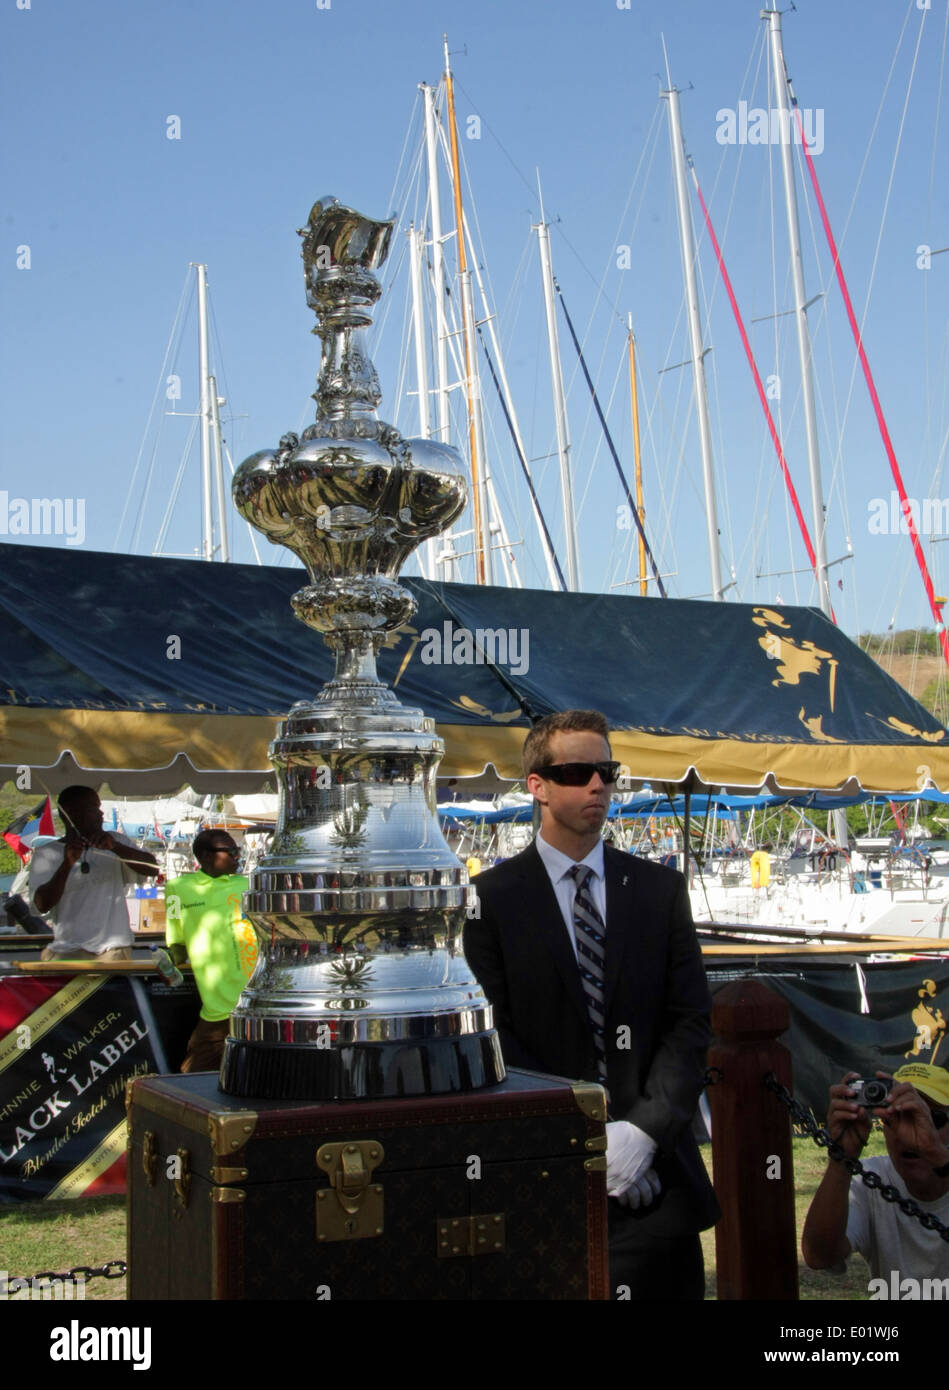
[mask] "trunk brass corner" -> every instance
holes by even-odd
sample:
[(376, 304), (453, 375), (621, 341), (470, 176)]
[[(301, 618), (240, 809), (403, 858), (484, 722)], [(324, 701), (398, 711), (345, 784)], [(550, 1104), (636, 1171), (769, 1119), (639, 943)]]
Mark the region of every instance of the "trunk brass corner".
[(244, 1180), (249, 1176), (249, 1171), (246, 1167), (234, 1166), (216, 1165), (211, 1168), (211, 1181), (215, 1184), (228, 1184)]
[(210, 1198), (212, 1202), (219, 1204), (244, 1203), (246, 1196), (244, 1189), (226, 1187), (215, 1187), (211, 1189)]
[(258, 1118), (258, 1113), (248, 1110), (229, 1114), (213, 1113), (207, 1117), (209, 1135), (213, 1153), (217, 1158), (232, 1154), (245, 1146), (254, 1133)]
[(605, 1122), (607, 1118), (606, 1098), (604, 1089), (600, 1084), (580, 1081), (571, 1084), (571, 1089), (576, 1103), (581, 1112), (588, 1118), (592, 1120)]

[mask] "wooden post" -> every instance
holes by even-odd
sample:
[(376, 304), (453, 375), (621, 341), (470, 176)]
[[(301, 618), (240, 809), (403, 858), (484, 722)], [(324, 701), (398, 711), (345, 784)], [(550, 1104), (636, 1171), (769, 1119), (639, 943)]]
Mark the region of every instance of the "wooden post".
[(757, 980), (742, 980), (726, 985), (714, 995), (711, 1021), (716, 1039), (708, 1054), (708, 1067), (720, 1069), (722, 1076), (707, 1090), (711, 1112), (714, 1185), (724, 1215), (716, 1228), (717, 1296), (719, 1300), (796, 1300), (798, 1296), (798, 1264), (790, 1116), (775, 1094), (764, 1087), (763, 1078), (771, 1071), (784, 1086), (791, 1090), (791, 1061), (789, 1051), (776, 1040), (789, 1026), (788, 1004)]

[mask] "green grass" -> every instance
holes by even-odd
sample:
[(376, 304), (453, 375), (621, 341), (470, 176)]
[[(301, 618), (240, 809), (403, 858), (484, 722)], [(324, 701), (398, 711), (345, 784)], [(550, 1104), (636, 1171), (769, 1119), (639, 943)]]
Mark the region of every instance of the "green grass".
[[(806, 1213), (828, 1162), (825, 1151), (817, 1147), (809, 1138), (792, 1139), (794, 1172), (799, 1291), (801, 1301), (839, 1300), (846, 1301), (868, 1301), (869, 1266), (860, 1254), (853, 1254), (848, 1259), (845, 1272), (837, 1274), (827, 1270), (817, 1271), (808, 1268), (801, 1257), (801, 1234)], [(716, 1299), (715, 1254), (715, 1232), (711, 1230), (701, 1234), (706, 1270), (706, 1299)], [(882, 1130), (873, 1130), (861, 1157), (875, 1156), (886, 1152)], [(704, 1145), (702, 1152), (711, 1178), (711, 1145)]]
[[(28, 1202), (0, 1208), (0, 1265), (7, 1269), (9, 1277), (31, 1277), (42, 1270), (60, 1273), (77, 1266), (96, 1267), (114, 1259), (124, 1259), (126, 1248), (125, 1197), (117, 1196), (53, 1202)], [(85, 1301), (125, 1299), (125, 1279), (107, 1279), (99, 1277), (85, 1283)]]
[[(41, 1270), (61, 1272), (78, 1265), (98, 1266), (110, 1260), (126, 1258), (125, 1198), (118, 1196), (74, 1201), (25, 1203), (0, 1209), (0, 1264), (13, 1276), (29, 1277)], [(809, 1139), (793, 1139), (800, 1291), (801, 1300), (868, 1300), (869, 1267), (860, 1255), (850, 1256), (845, 1274), (809, 1270), (800, 1259), (800, 1237), (804, 1218), (828, 1159)], [(86, 1283), (85, 1301), (124, 1299), (125, 1279), (108, 1280), (98, 1277)], [(706, 1298), (716, 1298), (714, 1230), (702, 1234), (706, 1268)], [(881, 1133), (872, 1133), (865, 1156), (886, 1152)], [(702, 1148), (707, 1166), (711, 1168), (710, 1145)]]

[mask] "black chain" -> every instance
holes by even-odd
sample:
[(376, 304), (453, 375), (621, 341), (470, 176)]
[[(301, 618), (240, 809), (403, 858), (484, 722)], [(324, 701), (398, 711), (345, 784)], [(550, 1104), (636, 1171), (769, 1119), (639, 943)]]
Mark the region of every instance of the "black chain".
[(842, 1164), (852, 1176), (859, 1176), (866, 1187), (879, 1193), (884, 1201), (897, 1204), (903, 1213), (919, 1221), (924, 1229), (937, 1232), (943, 1241), (949, 1242), (949, 1226), (944, 1225), (933, 1213), (924, 1211), (914, 1199), (903, 1196), (895, 1186), (884, 1183), (878, 1173), (865, 1169), (859, 1158), (849, 1157), (843, 1147), (831, 1137), (828, 1131), (817, 1123), (811, 1112), (805, 1109), (777, 1079), (773, 1072), (764, 1076), (764, 1085), (778, 1097), (788, 1110), (795, 1124), (821, 1148), (826, 1148), (831, 1159)]
[[(16, 1292), (26, 1286), (34, 1288), (37, 1281), (59, 1281), (64, 1284), (80, 1281), (87, 1282), (96, 1277), (111, 1279), (125, 1278), (127, 1267), (125, 1260), (112, 1260), (98, 1267), (78, 1266), (64, 1272), (41, 1271), (36, 1274), (30, 1279), (18, 1279), (7, 1276), (6, 1281), (0, 1281), (0, 1298), (14, 1297)], [(11, 1286), (16, 1286), (10, 1294)]]

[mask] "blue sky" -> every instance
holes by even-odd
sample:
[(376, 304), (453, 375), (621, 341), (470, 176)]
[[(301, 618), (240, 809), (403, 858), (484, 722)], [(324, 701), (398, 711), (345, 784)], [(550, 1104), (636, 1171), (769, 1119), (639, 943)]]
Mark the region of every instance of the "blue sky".
[[(562, 552), (563, 535), (536, 235), (539, 167), (557, 277), (583, 342), (625, 469), (632, 471), (624, 322), (631, 311), (640, 349), (647, 529), (673, 596), (705, 596), (710, 590), (690, 369), (665, 372), (688, 355), (665, 106), (658, 98), (664, 34), (691, 152), (747, 323), (792, 307), (777, 150), (720, 143), (723, 110), (772, 106), (757, 3), (633, 0), (430, 3), (425, 0), (209, 0), (142, 6), (119, 0), (7, 1), (0, 22), (3, 57), (2, 487), (12, 496), (85, 498), (85, 547), (152, 551), (190, 423), (165, 419), (146, 491), (144, 463), (133, 476), (189, 262), (207, 262), (215, 329), (213, 361), (228, 398), (225, 431), (235, 462), (309, 422), (318, 357), (295, 234), (316, 197), (329, 192), (377, 217), (400, 211), (372, 345), (384, 392), (380, 414), (411, 435), (419, 430), (414, 397), (399, 393), (409, 279), (403, 226), (420, 215), (418, 186), (406, 174), (420, 147), (420, 83), (440, 80), (443, 30), (450, 36), (465, 164), (507, 367), (548, 522)], [(949, 180), (946, 176), (946, 0), (805, 1), (783, 19), (786, 59), (801, 105), (820, 119), (824, 147), (816, 163), (858, 314), (866, 309), (865, 340), (909, 494), (919, 498), (946, 496), (948, 254), (919, 269), (917, 246), (949, 246)], [(811, 309), (830, 557), (855, 556), (833, 570), (835, 609), (847, 631), (931, 623), (907, 538), (869, 533), (870, 504), (893, 489), (813, 204), (800, 195), (805, 268)], [(709, 243), (699, 236), (723, 563), (742, 601), (815, 602), (805, 560)], [(615, 524), (622, 495), (561, 322), (584, 589), (615, 591), (635, 574), (631, 533)], [(762, 374), (781, 378), (780, 421), (789, 463), (811, 527), (793, 318), (783, 317), (749, 327)], [(488, 424), (493, 474), (525, 584), (543, 585), (544, 569), (503, 421), (492, 405)], [(168, 553), (192, 554), (199, 544), (197, 451), (193, 452), (164, 545)], [(182, 376), (181, 411), (196, 408), (193, 307), (172, 369)], [(949, 593), (949, 548), (926, 539), (938, 593)], [(236, 536), (236, 558), (252, 559), (247, 536)], [(181, 139), (166, 139), (169, 116), (179, 116)], [(465, 438), (455, 392), (455, 445)]]

